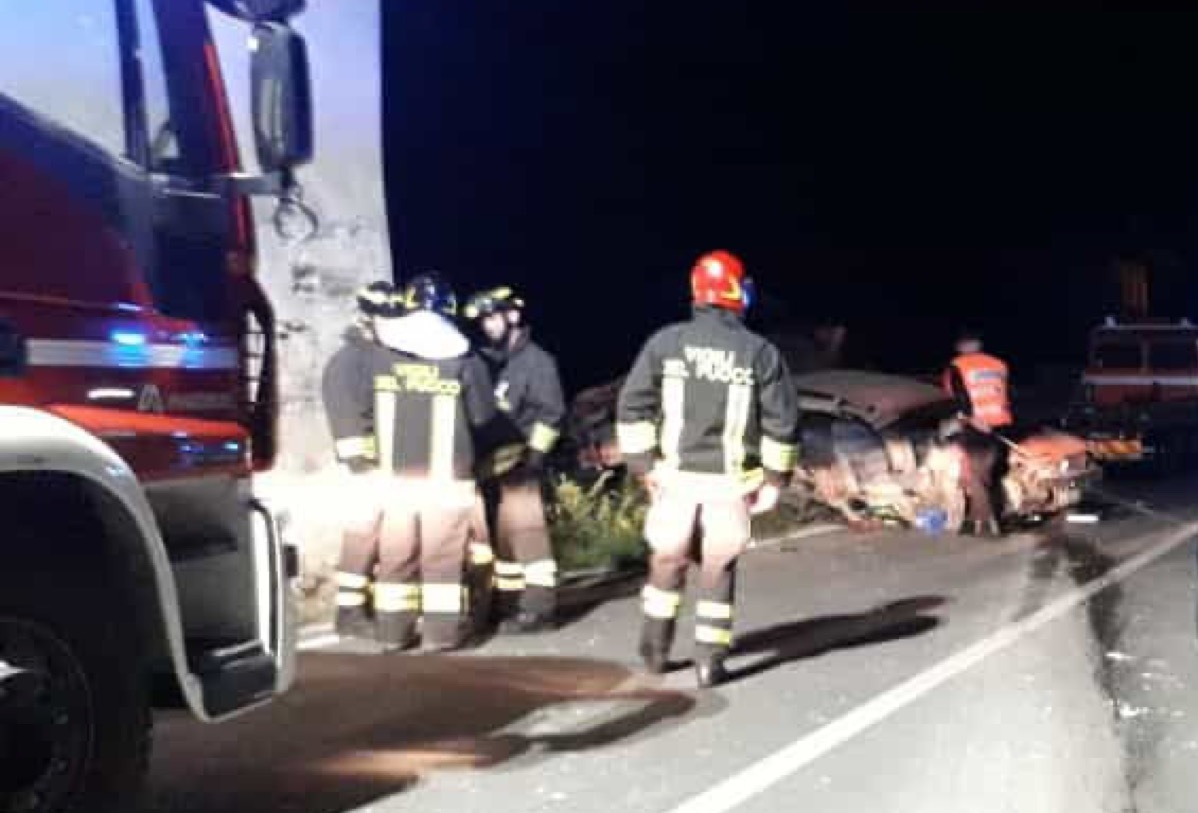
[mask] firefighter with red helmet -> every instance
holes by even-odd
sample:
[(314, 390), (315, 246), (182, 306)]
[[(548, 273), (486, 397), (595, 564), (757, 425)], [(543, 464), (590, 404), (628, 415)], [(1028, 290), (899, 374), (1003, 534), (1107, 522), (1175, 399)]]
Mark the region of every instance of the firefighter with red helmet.
[(429, 650), (453, 649), (464, 643), (466, 602), (463, 574), (476, 490), (474, 471), (478, 461), (503, 443), (506, 424), (499, 417), (487, 370), (452, 320), (456, 312), (456, 298), (447, 283), (435, 273), (414, 278), (399, 296), (405, 315), (375, 320), (378, 344), (358, 368), (356, 378), (348, 382), (344, 420), (350, 436), (366, 438), (378, 470), (361, 491), (372, 502), (379, 532), (378, 564), (373, 594), (378, 638), (386, 650), (403, 650), (416, 643), (417, 622), (422, 620), (423, 644)]
[(499, 462), (494, 478), (483, 484), (496, 548), (495, 574), (496, 608), (501, 618), (500, 631), (520, 633), (536, 632), (552, 628), (556, 611), (557, 567), (550, 543), (541, 491), (544, 460), (556, 444), (567, 412), (556, 360), (532, 340), (525, 318), (524, 301), (508, 286), (475, 293), (467, 302), (462, 315), (476, 327), (481, 353), (491, 369), (497, 403), (525, 442), (518, 458)]
[(1000, 359), (984, 352), (980, 335), (971, 331), (964, 331), (956, 344), (956, 356), (945, 371), (943, 381), (944, 390), (956, 399), (964, 422), (956, 438), (967, 459), (965, 482), (968, 515), (964, 529), (964, 533), (999, 537), (1002, 533), (995, 506), (994, 475), (1001, 462), (1002, 448), (996, 433), (1014, 423), (1009, 390), (1009, 372), (1007, 364)]
[(373, 480), (370, 475), (377, 469), (374, 436), (365, 430), (365, 410), (354, 411), (359, 400), (354, 391), (376, 349), (376, 320), (401, 316), (402, 310), (394, 284), (384, 281), (376, 281), (360, 288), (356, 294), (357, 316), (345, 333), (343, 343), (326, 365), (322, 378), (322, 396), (334, 444), (335, 455), (345, 474), (341, 505), (344, 510), (341, 553), (336, 575), (337, 590), (335, 628), (338, 635), (373, 639), (375, 635), (370, 598), (374, 570), (378, 561), (379, 513), (369, 493)]
[(699, 600), (696, 609), (696, 665), (699, 684), (707, 688), (726, 679), (724, 662), (733, 640), (734, 592), (737, 561), (750, 539), (750, 514), (773, 509), (797, 461), (798, 397), (779, 349), (747, 328), (742, 319), (753, 298), (753, 287), (739, 258), (723, 250), (702, 255), (691, 272), (693, 318), (658, 331), (642, 348), (621, 390), (618, 401), (617, 430), (620, 447), (631, 472), (643, 478), (652, 496), (644, 533), (652, 551), (650, 575), (643, 593), (643, 624), (639, 652), (651, 672), (666, 670), (687, 571), (696, 545), (700, 571)]

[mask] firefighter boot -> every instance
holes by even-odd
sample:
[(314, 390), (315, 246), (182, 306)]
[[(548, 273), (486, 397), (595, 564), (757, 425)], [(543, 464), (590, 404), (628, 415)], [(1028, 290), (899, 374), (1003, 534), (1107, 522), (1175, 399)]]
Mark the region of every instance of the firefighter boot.
[(725, 664), (727, 653), (727, 647), (700, 646), (696, 652), (695, 661), (697, 683), (700, 688), (711, 688), (719, 685), (728, 679), (728, 673)]
[(552, 617), (526, 610), (519, 610), (514, 617), (504, 620), (500, 626), (500, 632), (507, 634), (533, 634), (551, 631), (555, 629), (556, 625)]
[(399, 652), (412, 648), (416, 642), (416, 631), (417, 613), (410, 611), (401, 611), (397, 612), (377, 612), (377, 638), (385, 653)]
[(493, 623), (501, 626), (506, 620), (514, 618), (519, 611), (522, 595), (526, 585), (524, 575), (523, 566), (513, 561), (501, 559), (497, 559), (494, 565), (494, 593), (490, 608)]
[(469, 632), (461, 618), (426, 615), (424, 619), (423, 640), (423, 651), (430, 653), (450, 652), (464, 647), (469, 640)]
[(647, 671), (653, 674), (662, 674), (668, 671), (669, 659), (669, 654), (674, 635), (676, 623), (673, 619), (662, 619), (650, 617), (646, 617), (643, 622), (641, 638), (639, 646), (639, 654), (643, 661)]
[(361, 574), (346, 572), (337, 572), (336, 577), (337, 588), (336, 601), (335, 631), (338, 636), (348, 638), (373, 639), (374, 635), (369, 578)]
[(522, 565), (525, 584), (524, 589), (519, 597), (519, 608), (515, 615), (501, 625), (501, 633), (528, 634), (555, 630), (557, 574), (557, 565), (553, 559), (543, 559)]
[(494, 555), (489, 545), (473, 542), (470, 547), (465, 580), (470, 600), (467, 613), (470, 621), (470, 637), (481, 638), (487, 634), (488, 626), (492, 623), (494, 600)]
[(345, 638), (354, 638), (370, 640), (375, 637), (374, 625), (367, 606), (339, 606), (336, 611), (335, 622), (335, 631), (338, 636)]

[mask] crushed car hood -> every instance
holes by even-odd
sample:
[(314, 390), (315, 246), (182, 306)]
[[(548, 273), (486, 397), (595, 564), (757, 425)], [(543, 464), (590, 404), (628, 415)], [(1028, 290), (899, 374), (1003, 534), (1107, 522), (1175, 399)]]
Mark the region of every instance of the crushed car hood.
[(952, 400), (938, 388), (915, 379), (902, 376), (855, 370), (828, 370), (792, 377), (800, 400), (800, 406), (804, 411), (853, 416), (864, 421), (876, 429), (883, 429), (912, 413), (938, 407), (951, 411)]

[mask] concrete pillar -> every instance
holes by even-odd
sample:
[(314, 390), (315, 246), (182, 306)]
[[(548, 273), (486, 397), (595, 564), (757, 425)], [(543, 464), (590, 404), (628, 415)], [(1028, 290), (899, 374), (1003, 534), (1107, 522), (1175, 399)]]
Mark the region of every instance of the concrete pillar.
[[(273, 200), (255, 201), (259, 247), (259, 275), (274, 304), (280, 325), (281, 441), (277, 470), (259, 479), (258, 490), (287, 520), (287, 538), (300, 544), (306, 565), (321, 579), (336, 552), (337, 522), (332, 508), (339, 501), (331, 445), (318, 392), (322, 367), (337, 346), (354, 310), (353, 293), (364, 282), (391, 277), (391, 257), (384, 200), (381, 143), (381, 45), (379, 0), (321, 0), (310, 2), (295, 26), (308, 40), (314, 97), (316, 161), (298, 173), (307, 202), (320, 217), (320, 230), (303, 242), (286, 242), (273, 231)], [(220, 49), (246, 171), (255, 170), (249, 100), (246, 27), (213, 11), (208, 14)]]

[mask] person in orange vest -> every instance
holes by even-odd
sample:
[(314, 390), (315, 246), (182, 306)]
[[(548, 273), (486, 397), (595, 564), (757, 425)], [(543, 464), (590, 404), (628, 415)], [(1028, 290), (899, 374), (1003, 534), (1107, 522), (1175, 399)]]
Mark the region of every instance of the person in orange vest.
[(943, 374), (944, 390), (958, 402), (964, 426), (956, 439), (966, 454), (968, 463), (965, 480), (966, 497), (968, 505), (964, 533), (997, 537), (1002, 535), (995, 506), (994, 480), (1001, 458), (1001, 446), (995, 432), (1010, 426), (1013, 421), (1009, 390), (1009, 370), (1005, 362), (984, 352), (980, 336), (973, 332), (963, 332), (956, 345), (956, 355)]

